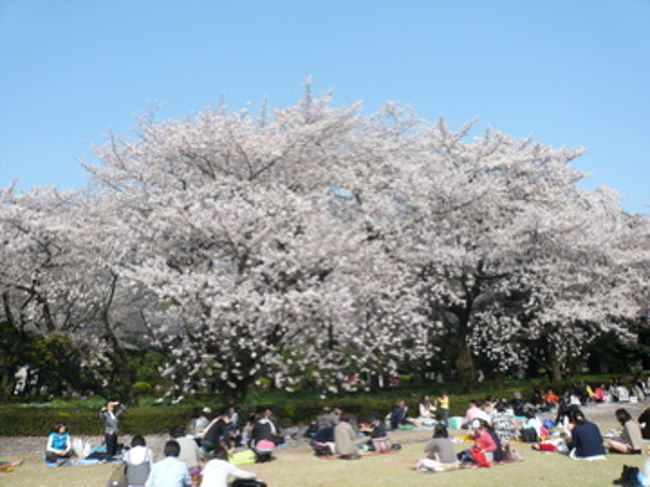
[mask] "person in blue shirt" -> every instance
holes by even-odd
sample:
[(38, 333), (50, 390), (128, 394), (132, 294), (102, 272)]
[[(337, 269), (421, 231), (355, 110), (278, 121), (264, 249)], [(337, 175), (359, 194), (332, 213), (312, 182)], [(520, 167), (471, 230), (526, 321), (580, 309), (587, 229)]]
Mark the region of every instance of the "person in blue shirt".
[(180, 453), (180, 446), (178, 442), (174, 440), (170, 440), (165, 445), (164, 449), (165, 459), (158, 462), (153, 465), (151, 472), (146, 482), (145, 487), (191, 487), (191, 478), (187, 466), (177, 458)]
[(65, 463), (72, 457), (74, 453), (72, 449), (70, 436), (66, 431), (66, 423), (60, 422), (54, 425), (48, 439), (45, 456), (47, 462), (61, 465)]

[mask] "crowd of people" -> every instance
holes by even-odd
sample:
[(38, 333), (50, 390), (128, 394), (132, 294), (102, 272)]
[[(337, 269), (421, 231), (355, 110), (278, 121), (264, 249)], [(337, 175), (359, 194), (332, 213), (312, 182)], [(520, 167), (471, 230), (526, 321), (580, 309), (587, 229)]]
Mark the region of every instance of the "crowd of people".
[[(305, 433), (316, 455), (349, 460), (359, 459), (366, 454), (388, 453), (401, 448), (389, 436), (388, 431), (431, 428), (434, 435), (424, 448), (424, 456), (416, 464), (416, 470), (439, 472), (465, 467), (484, 467), (522, 459), (512, 444), (516, 442), (530, 443), (534, 450), (563, 454), (575, 460), (599, 460), (609, 453), (639, 455), (644, 452), (643, 439), (650, 440), (650, 407), (635, 420), (623, 405), (643, 400), (650, 392), (648, 386), (640, 380), (626, 386), (614, 380), (610, 385), (573, 384), (560, 396), (553, 390), (535, 390), (528, 399), (516, 391), (509, 400), (490, 397), (470, 401), (461, 425), (473, 446), (457, 453), (455, 444), (449, 433), (450, 421), (450, 400), (447, 392), (433, 399), (426, 395), (421, 396), (415, 414), (411, 414), (405, 401), (399, 399), (389, 413), (373, 414), (361, 421), (352, 412), (336, 407), (325, 407)], [(172, 427), (164, 447), (164, 459), (157, 462), (144, 437), (137, 434), (131, 437), (130, 446), (124, 447), (118, 441), (120, 418), (128, 409), (117, 401), (108, 401), (98, 414), (104, 425), (104, 451), (94, 451), (88, 458), (123, 461), (126, 481), (129, 487), (186, 487), (193, 485), (220, 487), (243, 485), (266, 485), (253, 474), (235, 465), (272, 460), (274, 450), (285, 441), (283, 433), (271, 407), (258, 407), (243, 425), (237, 407), (229, 406), (214, 412), (208, 407), (195, 407), (189, 424)], [(45, 461), (54, 466), (64, 465), (76, 456), (65, 422), (54, 425), (47, 439)], [(621, 431), (606, 434), (606, 443), (597, 425), (588, 420), (582, 409), (587, 403), (618, 402), (621, 406), (614, 412)], [(638, 476), (650, 486), (650, 459)]]

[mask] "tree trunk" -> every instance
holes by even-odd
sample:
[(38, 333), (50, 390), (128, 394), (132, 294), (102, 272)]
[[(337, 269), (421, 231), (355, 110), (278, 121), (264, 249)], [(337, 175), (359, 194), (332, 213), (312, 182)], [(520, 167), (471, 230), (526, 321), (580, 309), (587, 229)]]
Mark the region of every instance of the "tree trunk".
[(456, 359), (456, 368), (461, 387), (461, 392), (466, 393), (471, 392), (475, 389), (477, 376), (473, 360), (469, 346), (466, 339), (462, 338), (459, 344), (458, 353)]
[(560, 360), (559, 355), (555, 349), (552, 346), (548, 348), (548, 359), (549, 363), (548, 372), (550, 380), (554, 383), (558, 383), (562, 381), (562, 364)]

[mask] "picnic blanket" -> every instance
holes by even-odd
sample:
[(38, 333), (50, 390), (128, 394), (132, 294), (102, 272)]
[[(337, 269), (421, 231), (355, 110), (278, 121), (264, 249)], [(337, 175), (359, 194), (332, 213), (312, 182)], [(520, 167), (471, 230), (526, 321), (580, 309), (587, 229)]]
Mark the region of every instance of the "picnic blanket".
[(95, 458), (88, 459), (84, 458), (73, 458), (66, 461), (65, 463), (49, 462), (48, 463), (44, 456), (44, 462), (47, 467), (54, 468), (61, 466), (62, 467), (85, 466), (89, 465), (93, 465), (103, 463), (122, 463), (122, 461), (118, 459), (113, 459), (103, 460)]

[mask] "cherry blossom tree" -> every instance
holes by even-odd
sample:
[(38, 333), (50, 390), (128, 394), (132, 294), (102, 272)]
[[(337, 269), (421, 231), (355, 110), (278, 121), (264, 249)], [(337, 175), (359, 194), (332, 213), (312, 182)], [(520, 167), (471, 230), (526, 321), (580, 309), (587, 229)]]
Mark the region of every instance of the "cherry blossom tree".
[(574, 184), (584, 176), (570, 165), (582, 151), (549, 147), (490, 130), (471, 138), (472, 122), (454, 132), (442, 120), (432, 124), (389, 102), (374, 115), (363, 115), (360, 104), (334, 109), (330, 94), (315, 99), (308, 84), (304, 97), (294, 106), (273, 110), (264, 104), (259, 114), (211, 107), (186, 119), (160, 122), (151, 116), (139, 118), (134, 138), (114, 136), (96, 150), (100, 163), (85, 166), (94, 181), (87, 189), (63, 194), (45, 188), (17, 197), (11, 189), (2, 193), (0, 223), (4, 236), (2, 259), (11, 264), (0, 271), (4, 307), (2, 320), (16, 330), (28, 328), (42, 334), (61, 332), (87, 347), (84, 365), (105, 388), (130, 389), (134, 373), (126, 366), (129, 350), (150, 346), (167, 356), (166, 375), (176, 396), (200, 391), (217, 392), (229, 400), (238, 400), (262, 377), (283, 388), (318, 387), (333, 393), (370, 385), (379, 374), (397, 374), (400, 364), (426, 363), (469, 389), (476, 383), (477, 369), (503, 375), (536, 360), (557, 378), (565, 361), (582, 353), (599, 334), (634, 339), (626, 323), (642, 314), (648, 300), (648, 217), (624, 215), (612, 192), (579, 190)]

